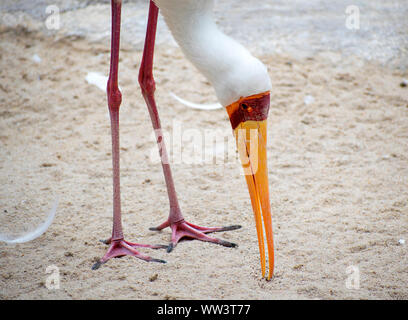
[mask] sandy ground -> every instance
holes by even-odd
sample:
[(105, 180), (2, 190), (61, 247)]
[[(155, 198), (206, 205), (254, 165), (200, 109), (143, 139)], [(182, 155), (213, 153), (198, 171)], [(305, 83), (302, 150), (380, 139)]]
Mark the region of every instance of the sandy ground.
[[(91, 271), (91, 265), (105, 253), (106, 247), (97, 241), (110, 236), (112, 199), (110, 130), (105, 93), (84, 81), (88, 71), (108, 72), (109, 44), (76, 37), (59, 37), (19, 28), (2, 28), (0, 35), (0, 223), (0, 232), (11, 234), (26, 231), (42, 220), (57, 196), (60, 200), (55, 221), (44, 235), (29, 243), (14, 245), (0, 244), (0, 298), (7, 299), (358, 299), (408, 299), (408, 276), (407, 245), (399, 241), (408, 239), (408, 88), (399, 85), (408, 75), (407, 71), (388, 68), (350, 56), (327, 52), (302, 59), (283, 54), (258, 55), (268, 67), (273, 85), (269, 123), (269, 168), (276, 252), (275, 276), (271, 282), (260, 279), (256, 233), (248, 194), (237, 163), (174, 163), (173, 170), (182, 208), (188, 221), (207, 226), (241, 224), (243, 229), (218, 235), (240, 245), (237, 249), (231, 249), (196, 241), (182, 242), (170, 255), (163, 251), (143, 250), (155, 257), (168, 260), (166, 265), (143, 262), (130, 257), (112, 260), (97, 271)], [(150, 120), (137, 83), (137, 73), (141, 52), (125, 43), (121, 52), (120, 81), (124, 99), (121, 111), (121, 163), (123, 222), (127, 240), (144, 243), (168, 243), (170, 236), (169, 230), (156, 233), (147, 229), (164, 221), (168, 213), (168, 202), (160, 164), (151, 161), (150, 155), (155, 149)], [(189, 109), (172, 100), (167, 93), (173, 91), (187, 99), (205, 103), (214, 102), (214, 93), (204, 78), (186, 61), (178, 48), (163, 43), (157, 47), (155, 74), (157, 85), (157, 100), (164, 129), (172, 134), (176, 117), (183, 129), (220, 130), (228, 137), (231, 132), (226, 112), (222, 110), (208, 112)], [(60, 290), (46, 289), (47, 278), (46, 267), (58, 266), (60, 274)], [(347, 288), (350, 267), (359, 271), (359, 288)], [(191, 153), (192, 143), (187, 141), (181, 152)], [(41, 62), (32, 61), (35, 54), (41, 57)]]

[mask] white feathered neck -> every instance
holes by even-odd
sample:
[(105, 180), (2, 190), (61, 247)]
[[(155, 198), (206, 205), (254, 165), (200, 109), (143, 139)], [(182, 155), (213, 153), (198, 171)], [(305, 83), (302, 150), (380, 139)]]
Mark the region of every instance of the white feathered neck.
[(240, 98), (268, 91), (271, 89), (271, 83), (265, 66), (256, 58), (251, 55), (247, 49), (220, 31), (215, 24), (212, 13), (214, 5), (214, 0), (154, 0), (158, 6), (173, 36), (186, 56), (211, 83), (221, 104), (226, 106), (236, 101)]

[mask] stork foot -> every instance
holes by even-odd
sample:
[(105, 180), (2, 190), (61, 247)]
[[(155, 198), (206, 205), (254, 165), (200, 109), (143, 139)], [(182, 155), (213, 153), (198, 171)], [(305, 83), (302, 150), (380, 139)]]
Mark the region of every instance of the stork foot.
[(110, 246), (106, 254), (97, 262), (92, 266), (92, 270), (95, 270), (112, 258), (119, 258), (127, 255), (135, 257), (143, 260), (149, 262), (153, 262), (166, 263), (166, 260), (156, 259), (139, 252), (135, 248), (141, 247), (144, 248), (150, 248), (154, 249), (167, 248), (167, 246), (163, 245), (149, 245), (133, 243), (123, 240), (113, 240), (109, 239), (107, 240), (99, 240), (102, 242), (110, 245)]
[(195, 225), (184, 220), (171, 224), (167, 221), (161, 225), (157, 227), (150, 228), (150, 230), (155, 231), (159, 231), (167, 227), (171, 227), (172, 233), (171, 242), (167, 248), (167, 253), (171, 252), (182, 238), (186, 238), (191, 240), (194, 239), (202, 241), (215, 243), (221, 245), (228, 247), (237, 247), (238, 245), (234, 243), (224, 240), (208, 236), (207, 233), (227, 231), (236, 230), (242, 227), (239, 225), (235, 225), (223, 227), (203, 227)]

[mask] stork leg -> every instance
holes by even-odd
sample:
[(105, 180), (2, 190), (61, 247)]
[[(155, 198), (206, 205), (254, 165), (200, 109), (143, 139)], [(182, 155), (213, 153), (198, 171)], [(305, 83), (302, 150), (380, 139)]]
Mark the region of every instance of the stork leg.
[(150, 2), (149, 15), (144, 48), (142, 60), (139, 73), (139, 82), (150, 116), (155, 133), (158, 146), (170, 204), (170, 211), (168, 219), (157, 227), (151, 228), (149, 230), (158, 231), (170, 226), (172, 233), (171, 242), (167, 250), (169, 253), (174, 248), (181, 238), (187, 238), (210, 242), (229, 247), (235, 247), (237, 244), (205, 235), (207, 233), (234, 230), (240, 228), (240, 226), (216, 227), (212, 228), (200, 227), (192, 224), (185, 221), (181, 211), (179, 205), (166, 149), (162, 133), (161, 124), (154, 96), (155, 88), (155, 82), (153, 76), (153, 60), (158, 14), (159, 10), (152, 0)]
[(113, 229), (111, 238), (103, 242), (110, 245), (106, 254), (97, 262), (92, 267), (93, 270), (98, 269), (101, 265), (109, 260), (109, 259), (128, 255), (136, 257), (149, 262), (151, 261), (165, 263), (165, 260), (156, 259), (152, 258), (137, 251), (135, 248), (140, 247), (156, 249), (166, 247), (161, 245), (146, 245), (128, 242), (124, 238), (121, 220), (120, 180), (119, 152), (119, 110), (122, 99), (121, 93), (118, 87), (118, 68), (119, 58), (120, 36), (121, 12), (121, 0), (111, 0), (112, 12), (112, 27), (111, 50), (110, 73), (107, 85), (107, 94), (109, 111), (111, 123), (112, 149), (113, 177)]

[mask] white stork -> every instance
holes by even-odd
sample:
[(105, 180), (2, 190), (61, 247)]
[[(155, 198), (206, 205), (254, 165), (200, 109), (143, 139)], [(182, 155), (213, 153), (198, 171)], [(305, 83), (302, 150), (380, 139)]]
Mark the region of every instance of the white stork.
[(214, 87), (218, 100), (227, 110), (236, 139), (238, 149), (244, 170), (256, 223), (260, 254), (262, 276), (265, 277), (266, 262), (263, 230), (265, 230), (268, 252), (269, 272), (267, 276), (268, 281), (272, 277), (274, 264), (272, 223), (269, 196), (266, 143), (267, 133), (267, 117), (269, 108), (271, 83), (265, 66), (244, 47), (220, 31), (217, 27), (212, 15), (214, 0), (158, 0), (150, 1), (150, 5), (144, 50), (139, 75), (139, 83), (148, 108), (159, 147), (170, 204), (170, 214), (165, 222), (150, 230), (161, 230), (169, 226), (172, 231), (170, 246), (134, 244), (124, 239), (121, 222), (119, 156), (119, 109), (121, 102), (121, 93), (118, 87), (118, 73), (121, 9), (121, 0), (111, 0), (112, 12), (112, 27), (110, 72), (107, 88), (108, 103), (111, 122), (113, 168), (113, 226), (112, 237), (104, 242), (111, 245), (104, 257), (94, 264), (93, 269), (97, 269), (111, 258), (129, 255), (148, 261), (165, 262), (145, 255), (136, 250), (137, 247), (166, 248), (169, 253), (183, 237), (216, 243), (229, 247), (236, 247), (234, 243), (208, 236), (207, 233), (239, 229), (237, 225), (226, 227), (201, 227), (190, 223), (185, 220), (180, 209), (170, 167), (163, 159), (167, 159), (167, 153), (161, 132), (161, 125), (154, 97), (155, 85), (153, 77), (153, 57), (158, 14), (160, 9), (169, 29), (185, 55), (210, 82)]

